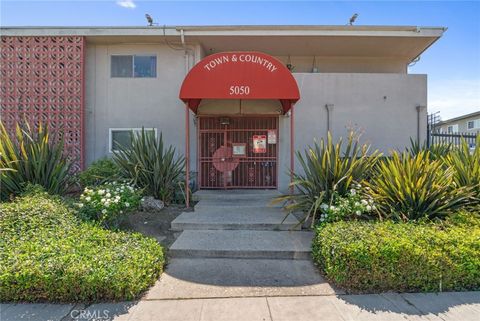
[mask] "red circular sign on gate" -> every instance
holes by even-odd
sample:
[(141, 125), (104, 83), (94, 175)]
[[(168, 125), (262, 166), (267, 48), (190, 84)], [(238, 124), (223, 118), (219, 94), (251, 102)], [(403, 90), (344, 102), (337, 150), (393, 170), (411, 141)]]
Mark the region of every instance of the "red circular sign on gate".
[(213, 155), (213, 164), (216, 169), (221, 172), (226, 172), (235, 170), (239, 164), (239, 160), (238, 158), (234, 158), (232, 154), (232, 147), (222, 146), (216, 150)]

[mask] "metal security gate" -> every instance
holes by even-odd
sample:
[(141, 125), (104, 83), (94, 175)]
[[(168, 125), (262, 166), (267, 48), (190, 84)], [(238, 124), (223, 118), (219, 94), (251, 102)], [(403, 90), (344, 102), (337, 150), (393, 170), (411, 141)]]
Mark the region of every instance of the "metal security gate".
[(203, 189), (244, 188), (276, 188), (278, 178), (277, 174), (278, 160), (278, 117), (264, 116), (247, 117), (243, 116), (229, 116), (221, 117), (199, 116), (198, 143), (199, 187)]

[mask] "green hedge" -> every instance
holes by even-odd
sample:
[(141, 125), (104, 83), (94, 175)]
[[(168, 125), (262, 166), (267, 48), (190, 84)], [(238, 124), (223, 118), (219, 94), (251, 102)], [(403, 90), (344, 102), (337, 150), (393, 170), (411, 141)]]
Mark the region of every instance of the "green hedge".
[(163, 250), (155, 240), (141, 235), (121, 232), (112, 232), (90, 224), (79, 222), (72, 211), (59, 199), (42, 193), (20, 197), (15, 202), (0, 204), (0, 301), (78, 301), (125, 300), (133, 299), (155, 282), (162, 270), (164, 261)]
[(480, 290), (480, 219), (465, 216), (454, 218), (442, 225), (386, 222), (341, 222), (329, 224), (318, 228), (313, 243), (313, 257), (326, 276), (339, 286), (351, 292), (418, 291)]

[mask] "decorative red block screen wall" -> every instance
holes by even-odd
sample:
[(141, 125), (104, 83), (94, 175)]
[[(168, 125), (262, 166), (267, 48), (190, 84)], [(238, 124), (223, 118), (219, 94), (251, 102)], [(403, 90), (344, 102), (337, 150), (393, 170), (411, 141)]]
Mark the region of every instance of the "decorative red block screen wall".
[(84, 165), (84, 97), (85, 93), (84, 78), (85, 38), (75, 36), (45, 37), (4, 36), (1, 40), (1, 52), (0, 69), (1, 73), (0, 96), (0, 111), (1, 119), (9, 132), (13, 131), (17, 122), (22, 123), (24, 119), (33, 124), (43, 123), (47, 125), (51, 132), (63, 134), (66, 150), (71, 158), (75, 160), (74, 170), (79, 171)]

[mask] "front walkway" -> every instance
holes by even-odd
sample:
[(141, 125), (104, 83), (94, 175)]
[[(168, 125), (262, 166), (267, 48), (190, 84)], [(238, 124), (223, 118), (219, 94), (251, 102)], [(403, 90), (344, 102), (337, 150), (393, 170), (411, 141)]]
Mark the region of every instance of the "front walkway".
[(425, 294), (342, 295), (236, 298), (173, 300), (144, 300), (136, 302), (94, 304), (89, 306), (79, 305), (31, 304), (0, 304), (0, 321), (65, 321), (69, 320), (138, 321), (252, 321), (345, 321), (349, 320), (356, 321), (424, 320), (437, 321), (477, 321), (480, 314), (480, 292), (461, 292), (457, 293)]
[(169, 249), (169, 263), (161, 278), (148, 292), (144, 298), (148, 300), (167, 299), (194, 299), (213, 298), (318, 295), (337, 294), (342, 293), (328, 285), (310, 259), (312, 232), (301, 231), (298, 220), (293, 216), (286, 217), (280, 205), (271, 206), (272, 199), (280, 194), (276, 191), (266, 190), (229, 190), (227, 191), (200, 191), (195, 194), (200, 200), (194, 211), (181, 214), (171, 224), (173, 230), (183, 231)]

